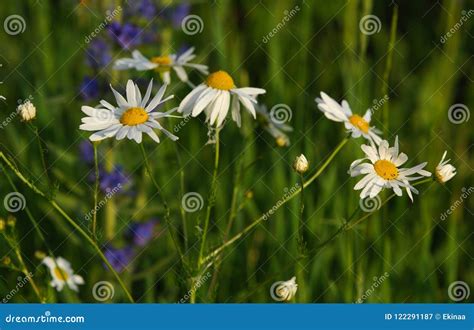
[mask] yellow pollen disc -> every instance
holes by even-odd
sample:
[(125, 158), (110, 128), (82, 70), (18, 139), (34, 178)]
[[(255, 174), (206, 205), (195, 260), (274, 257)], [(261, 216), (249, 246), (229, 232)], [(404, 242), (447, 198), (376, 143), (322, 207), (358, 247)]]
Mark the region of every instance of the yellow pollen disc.
[(386, 180), (393, 180), (397, 178), (398, 176), (398, 170), (396, 166), (391, 162), (386, 160), (379, 160), (375, 162), (374, 167), (377, 174), (381, 177)]
[(356, 127), (361, 131), (367, 134), (369, 130), (369, 123), (360, 116), (358, 115), (353, 115), (349, 117), (349, 120), (352, 125)]
[(121, 115), (120, 121), (123, 125), (132, 126), (133, 126), (145, 123), (148, 119), (149, 117), (147, 112), (143, 108), (139, 107), (133, 107), (128, 109)]
[(235, 87), (234, 82), (232, 78), (227, 72), (223, 71), (219, 71), (212, 73), (208, 76), (206, 80), (206, 84), (210, 87), (217, 89), (224, 90), (229, 90)]
[(155, 56), (157, 57), (152, 57), (151, 60), (152, 63), (158, 64), (158, 66), (155, 70), (159, 72), (165, 72), (170, 70), (171, 65), (172, 61), (170, 57), (168, 56)]
[(55, 267), (54, 269), (54, 273), (57, 278), (63, 281), (67, 281), (68, 277), (68, 275), (65, 271), (58, 267)]

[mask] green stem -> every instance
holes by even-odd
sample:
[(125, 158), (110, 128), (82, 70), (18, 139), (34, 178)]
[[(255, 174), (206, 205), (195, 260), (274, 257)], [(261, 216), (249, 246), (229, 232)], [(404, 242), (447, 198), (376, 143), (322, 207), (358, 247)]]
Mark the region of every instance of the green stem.
[[(389, 45), (385, 69), (383, 74), (382, 93), (382, 97), (388, 97), (389, 76), (392, 66), (393, 53), (395, 42), (397, 29), (398, 15), (398, 7), (395, 3), (392, 16)], [(385, 135), (389, 132), (389, 103), (390, 102), (386, 101), (383, 106), (383, 122)]]
[(46, 176), (50, 193), (51, 195), (53, 192), (53, 184), (50, 176), (50, 172), (48, 166), (47, 167), (46, 157), (44, 153), (46, 149), (46, 148), (40, 136), (40, 135), (39, 131), (37, 127), (31, 123), (28, 124), (33, 131), (38, 144), (38, 148), (43, 169), (44, 173)]
[(142, 153), (145, 165), (146, 170), (160, 198), (162, 203), (165, 210), (165, 214), (164, 218), (169, 232), (174, 245), (180, 257), (181, 262), (185, 265), (184, 256), (180, 247), (178, 238), (176, 237), (171, 223), (170, 216), (170, 209), (165, 199), (161, 188), (157, 182), (154, 176), (149, 163), (148, 157), (144, 148), (143, 144), (140, 144), (140, 149)]
[[(342, 233), (351, 229), (363, 221), (376, 212), (382, 207), (389, 201), (397, 195), (391, 194), (380, 206), (379, 208), (374, 211), (366, 213), (366, 214), (350, 225), (349, 224), (359, 209), (356, 208), (350, 218), (332, 235), (322, 243), (312, 250), (310, 254), (314, 254), (318, 250), (319, 250), (337, 238)], [(433, 181), (432, 177), (415, 183), (412, 185), (415, 186), (425, 183)]]
[(95, 241), (97, 241), (96, 228), (97, 230), (97, 213), (98, 209), (97, 205), (98, 205), (99, 183), (99, 175), (98, 156), (97, 143), (93, 142), (94, 158), (94, 165), (95, 175), (94, 196), (94, 208), (92, 226), (92, 234)]
[[(308, 187), (312, 182), (318, 178), (327, 167), (330, 163), (343, 147), (349, 140), (349, 137), (345, 137), (347, 138), (343, 139), (317, 171), (298, 189), (292, 194), (285, 199), (280, 202), (280, 207), (285, 204), (296, 196), (301, 193), (302, 189)], [(255, 220), (241, 231), (226, 242), (214, 250), (203, 259), (203, 263), (213, 258), (219, 254), (225, 249), (237, 241), (267, 218), (267, 214), (265, 213)]]
[(54, 200), (47, 197), (45, 193), (39, 189), (24, 176), (8, 159), (1, 151), (0, 153), (0, 157), (22, 182), (28, 186), (34, 192), (44, 198), (46, 198), (53, 208), (57, 210), (69, 223), (74, 229), (78, 231), (80, 235), (84, 237), (91, 245), (95, 249), (97, 253), (109, 269), (113, 274), (126, 294), (131, 303), (135, 302), (133, 298), (127, 289), (120, 277), (102, 252), (99, 246), (95, 242)]
[(210, 218), (213, 207), (215, 203), (216, 190), (218, 169), (219, 163), (220, 146), (219, 135), (219, 128), (216, 128), (215, 139), (215, 154), (214, 167), (209, 198), (206, 211), (206, 215), (201, 242), (198, 261), (198, 270), (201, 266), (203, 261), (203, 255), (206, 241), (207, 237)]

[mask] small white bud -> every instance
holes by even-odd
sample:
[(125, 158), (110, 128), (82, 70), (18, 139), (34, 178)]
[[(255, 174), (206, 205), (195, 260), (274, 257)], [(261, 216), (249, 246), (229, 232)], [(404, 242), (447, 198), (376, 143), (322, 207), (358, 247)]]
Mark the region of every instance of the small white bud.
[(306, 158), (302, 153), (301, 155), (297, 156), (293, 164), (293, 166), (294, 170), (300, 174), (301, 174), (305, 173), (308, 169), (309, 168), (309, 164)]
[(449, 164), (450, 159), (446, 160), (445, 159), (447, 152), (448, 151), (445, 151), (440, 162), (439, 163), (436, 168), (436, 176), (437, 180), (441, 183), (444, 183), (448, 181), (453, 178), (456, 174), (456, 169), (453, 165)]
[(17, 109), (17, 114), (19, 114), (23, 122), (24, 121), (30, 121), (36, 118), (36, 109), (34, 105), (28, 100), (18, 106)]

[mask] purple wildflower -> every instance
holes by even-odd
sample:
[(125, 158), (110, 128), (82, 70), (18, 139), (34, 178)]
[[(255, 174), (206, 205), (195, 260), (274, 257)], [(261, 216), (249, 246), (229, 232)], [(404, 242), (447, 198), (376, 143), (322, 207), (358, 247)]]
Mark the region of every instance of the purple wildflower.
[(134, 258), (135, 254), (132, 248), (127, 246), (119, 249), (112, 247), (106, 247), (104, 254), (107, 259), (114, 269), (118, 272), (122, 272), (129, 265), (133, 258)]
[(80, 93), (82, 98), (87, 101), (98, 98), (99, 94), (99, 84), (98, 80), (90, 77), (86, 76), (83, 80), (80, 87)]
[(105, 41), (101, 39), (94, 39), (90, 44), (86, 52), (86, 61), (89, 66), (93, 68), (101, 68), (107, 66), (111, 62), (112, 58), (109, 45)]
[(152, 219), (145, 222), (132, 224), (130, 230), (130, 235), (132, 239), (134, 244), (138, 246), (143, 247), (153, 239), (155, 232), (156, 225), (158, 224), (158, 220)]

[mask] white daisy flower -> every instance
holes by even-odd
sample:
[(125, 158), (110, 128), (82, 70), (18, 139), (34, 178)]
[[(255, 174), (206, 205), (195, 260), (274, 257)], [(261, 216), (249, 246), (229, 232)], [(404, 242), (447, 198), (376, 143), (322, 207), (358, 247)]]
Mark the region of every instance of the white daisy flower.
[(261, 119), (261, 123), (264, 129), (271, 135), (275, 138), (276, 144), (280, 147), (285, 147), (290, 145), (290, 140), (285, 132), (292, 132), (293, 128), (289, 125), (285, 124), (285, 123), (278, 120), (274, 120), (268, 111), (267, 107), (265, 105), (261, 105), (256, 107), (257, 114)]
[(208, 75), (206, 81), (193, 89), (182, 101), (179, 106), (178, 111), (186, 116), (190, 114), (195, 117), (204, 111), (210, 124), (220, 127), (224, 121), (230, 108), (232, 109), (232, 118), (240, 128), (241, 122), (240, 103), (250, 112), (255, 120), (256, 116), (255, 104), (257, 105), (256, 99), (257, 95), (266, 93), (264, 89), (251, 87), (237, 88), (236, 87), (232, 78), (226, 71), (218, 71)]
[[(410, 168), (398, 168), (408, 160), (407, 154), (399, 153), (398, 137), (397, 135), (394, 147), (390, 147), (386, 140), (381, 141), (378, 147), (374, 145), (362, 145), (361, 148), (367, 157), (353, 162), (350, 167), (349, 174), (353, 177), (361, 175), (366, 175), (355, 185), (354, 190), (362, 190), (359, 197), (363, 199), (367, 197), (373, 198), (384, 188), (392, 188), (394, 192), (397, 196), (402, 196), (402, 192), (401, 188), (405, 188), (411, 200), (413, 201), (412, 192), (419, 193), (409, 182), (426, 176), (429, 177), (431, 173), (422, 169), (426, 166), (426, 162)], [(368, 159), (371, 163), (362, 163)], [(414, 177), (415, 173), (419, 175)]]
[(340, 104), (325, 93), (321, 91), (321, 98), (317, 97), (315, 100), (317, 103), (318, 107), (328, 119), (338, 122), (344, 122), (345, 127), (351, 134), (354, 139), (362, 136), (370, 141), (372, 141), (378, 145), (382, 139), (378, 135), (382, 132), (374, 127), (370, 126), (371, 116), (372, 113), (370, 109), (367, 110), (363, 117), (353, 113), (347, 101), (343, 100)]
[(204, 74), (208, 75), (208, 67), (205, 65), (193, 63), (188, 63), (196, 57), (194, 53), (194, 47), (191, 47), (182, 54), (178, 55), (174, 54), (154, 57), (148, 59), (137, 50), (132, 51), (132, 58), (125, 58), (119, 59), (114, 63), (114, 68), (118, 70), (126, 70), (134, 68), (139, 71), (155, 70), (161, 74), (164, 83), (169, 84), (171, 80), (170, 74), (171, 68), (175, 71), (179, 79), (184, 82), (189, 83), (188, 76), (185, 70), (186, 67), (195, 69)]
[(437, 179), (440, 183), (444, 183), (448, 181), (453, 178), (456, 174), (456, 169), (453, 165), (449, 164), (450, 159), (446, 160), (445, 161), (446, 154), (447, 156), (447, 151), (445, 151), (440, 162), (439, 163), (436, 167), (435, 175)]
[(92, 141), (98, 141), (115, 136), (118, 141), (126, 137), (131, 140), (141, 143), (142, 139), (142, 133), (146, 133), (155, 141), (159, 143), (160, 141), (153, 129), (158, 129), (174, 141), (179, 138), (162, 127), (158, 120), (167, 117), (175, 117), (170, 115), (174, 110), (166, 112), (153, 111), (165, 102), (173, 98), (173, 95), (163, 98), (167, 85), (163, 85), (153, 99), (149, 103), (153, 84), (153, 80), (150, 81), (146, 92), (143, 98), (137, 85), (132, 80), (128, 80), (126, 88), (126, 99), (111, 86), (116, 99), (117, 107), (104, 100), (100, 101), (101, 108), (95, 108), (88, 106), (82, 106), (81, 110), (88, 116), (81, 120), (80, 130), (91, 131), (96, 131), (88, 138)]
[(41, 262), (48, 267), (50, 271), (51, 275), (53, 279), (49, 284), (58, 291), (62, 290), (65, 284), (71, 289), (78, 292), (78, 285), (84, 284), (83, 278), (79, 275), (74, 274), (71, 265), (68, 261), (61, 257), (56, 258), (56, 260), (50, 257), (45, 257)]

